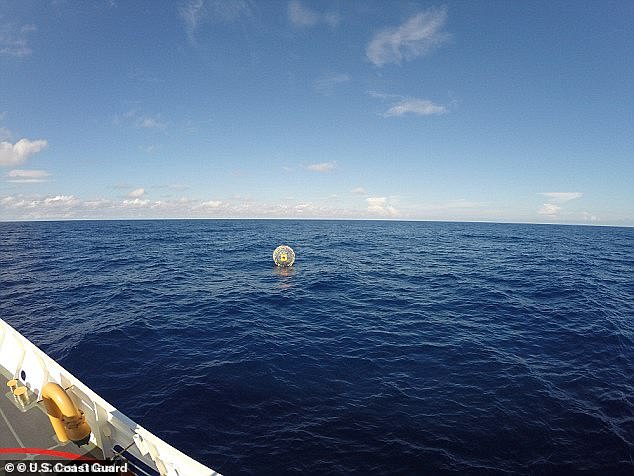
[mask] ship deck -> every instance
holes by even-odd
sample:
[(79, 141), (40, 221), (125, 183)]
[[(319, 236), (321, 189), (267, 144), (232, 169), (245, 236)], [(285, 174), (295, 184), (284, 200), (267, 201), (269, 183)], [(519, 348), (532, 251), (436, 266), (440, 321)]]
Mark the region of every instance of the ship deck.
[[(51, 450), (70, 453), (103, 460), (103, 454), (100, 449), (91, 443), (80, 447), (71, 442), (62, 443), (57, 438), (45, 410), (43, 403), (35, 401), (35, 396), (31, 394), (31, 402), (24, 407), (17, 402), (8, 388), (7, 383), (10, 378), (4, 369), (0, 367), (0, 430), (0, 449), (25, 448), (36, 450)], [(0, 459), (23, 460), (60, 459), (53, 456), (34, 453), (24, 454), (14, 454), (10, 453), (0, 455)]]

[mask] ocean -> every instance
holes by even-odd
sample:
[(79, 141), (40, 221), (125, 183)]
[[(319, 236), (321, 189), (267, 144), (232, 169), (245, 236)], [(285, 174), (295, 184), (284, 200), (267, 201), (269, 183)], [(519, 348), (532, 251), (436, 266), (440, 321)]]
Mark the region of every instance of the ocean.
[[(0, 316), (122, 412), (179, 449), (225, 475), (348, 474), (634, 474), (634, 228), (437, 222), (256, 220), (159, 220), (0, 223)], [(298, 256), (294, 268), (275, 269), (271, 255), (278, 244), (291, 245)]]

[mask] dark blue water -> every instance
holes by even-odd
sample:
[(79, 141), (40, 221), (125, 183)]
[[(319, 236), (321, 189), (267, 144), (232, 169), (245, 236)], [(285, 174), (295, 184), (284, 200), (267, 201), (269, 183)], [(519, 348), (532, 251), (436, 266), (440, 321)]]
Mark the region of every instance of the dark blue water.
[[(378, 474), (559, 474), (577, 471), (592, 474), (632, 474), (634, 470), (634, 229), (500, 224), (238, 220), (234, 221), (160, 221), (0, 223), (0, 315), (120, 410), (173, 445), (224, 474), (349, 474), (372, 470)], [(295, 268), (286, 274), (272, 267), (271, 251), (281, 242), (293, 246), (298, 256)]]

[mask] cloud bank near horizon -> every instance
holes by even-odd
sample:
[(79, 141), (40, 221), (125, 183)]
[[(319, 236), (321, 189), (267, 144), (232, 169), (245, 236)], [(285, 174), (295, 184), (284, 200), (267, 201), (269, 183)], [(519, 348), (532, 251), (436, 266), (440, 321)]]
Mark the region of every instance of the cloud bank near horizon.
[[(136, 188), (120, 199), (98, 198), (84, 199), (68, 194), (38, 196), (34, 195), (16, 195), (0, 196), (0, 221), (45, 220), (158, 219), (216, 218), (329, 219), (362, 219), (457, 221), (519, 221), (511, 220), (491, 204), (468, 201), (464, 199), (404, 206), (397, 197), (374, 196), (367, 197), (364, 189), (354, 189), (351, 194), (356, 202), (342, 203), (336, 195), (313, 201), (303, 201), (290, 198), (275, 202), (263, 202), (247, 198), (236, 197), (229, 199), (197, 199), (185, 197), (161, 200), (149, 198), (144, 188)], [(559, 205), (546, 204), (538, 215), (527, 215), (519, 222), (540, 223), (545, 219), (549, 222), (560, 223), (576, 223), (597, 224), (598, 216), (588, 212), (563, 213)]]

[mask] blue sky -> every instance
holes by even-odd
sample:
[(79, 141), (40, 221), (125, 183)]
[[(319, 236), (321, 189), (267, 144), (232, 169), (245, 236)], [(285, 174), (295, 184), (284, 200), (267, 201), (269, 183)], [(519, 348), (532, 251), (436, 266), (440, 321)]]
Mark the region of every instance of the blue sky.
[(227, 217), (370, 218), (634, 225), (634, 2), (524, 2), (308, 1), (190, 0), (178, 2), (70, 1), (0, 1), (0, 220), (90, 218)]

